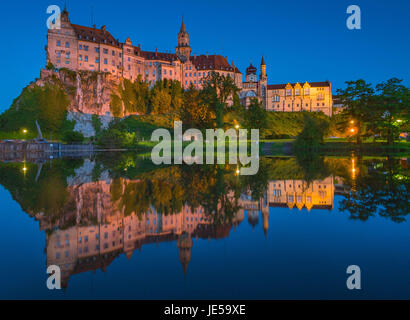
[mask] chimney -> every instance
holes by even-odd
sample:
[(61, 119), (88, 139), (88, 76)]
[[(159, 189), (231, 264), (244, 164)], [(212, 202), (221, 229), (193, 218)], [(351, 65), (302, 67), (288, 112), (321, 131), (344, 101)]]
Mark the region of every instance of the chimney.
[(105, 25), (101, 27), (101, 29), (103, 32), (104, 34), (106, 31), (106, 26)]
[(206, 52), (206, 56), (208, 59), (208, 52)]
[(196, 53), (194, 53), (194, 58), (196, 58)]
[(96, 29), (96, 24), (95, 25), (94, 23), (93, 28)]

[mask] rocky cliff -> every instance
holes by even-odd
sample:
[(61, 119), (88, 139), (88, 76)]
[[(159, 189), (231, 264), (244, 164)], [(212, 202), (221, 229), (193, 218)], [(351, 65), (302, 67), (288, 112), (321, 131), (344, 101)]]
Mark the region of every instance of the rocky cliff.
[(119, 79), (107, 73), (87, 72), (77, 72), (66, 69), (61, 69), (58, 71), (42, 69), (40, 78), (33, 84), (41, 87), (50, 83), (54, 84), (57, 83), (63, 87), (70, 101), (68, 108), (68, 120), (76, 121), (74, 130), (80, 132), (86, 137), (90, 137), (95, 135), (95, 130), (92, 121), (92, 115), (98, 115), (103, 128), (107, 128), (113, 118), (110, 106), (111, 100), (111, 95), (115, 93), (120, 83)]

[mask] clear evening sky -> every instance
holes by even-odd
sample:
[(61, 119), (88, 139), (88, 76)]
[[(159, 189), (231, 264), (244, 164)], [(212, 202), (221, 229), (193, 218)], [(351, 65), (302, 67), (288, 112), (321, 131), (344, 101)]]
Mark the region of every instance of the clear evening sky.
[[(135, 45), (141, 44), (143, 50), (174, 51), (183, 14), (194, 54), (220, 54), (228, 57), (229, 62), (233, 61), (243, 74), (250, 61), (258, 68), (263, 53), (267, 64), (268, 84), (280, 83), (331, 80), (334, 94), (337, 88), (343, 87), (345, 81), (362, 78), (372, 83), (378, 83), (392, 77), (404, 79), (406, 85), (410, 85), (410, 1), (404, 0), (301, 0), (281, 1), (203, 0), (199, 1), (177, 0), (172, 1), (80, 0), (66, 0), (72, 23), (91, 26), (93, 21), (98, 27), (106, 25), (108, 31), (122, 42), (129, 36)], [(64, 8), (64, 0), (17, 1), (1, 1), (0, 23), (3, 41), (0, 57), (2, 67), (0, 105), (0, 113), (8, 108), (14, 99), (28, 83), (39, 76), (40, 67), (45, 67), (45, 58), (47, 7), (54, 4)], [(360, 5), (362, 16), (362, 30), (348, 30), (346, 26), (347, 6)]]

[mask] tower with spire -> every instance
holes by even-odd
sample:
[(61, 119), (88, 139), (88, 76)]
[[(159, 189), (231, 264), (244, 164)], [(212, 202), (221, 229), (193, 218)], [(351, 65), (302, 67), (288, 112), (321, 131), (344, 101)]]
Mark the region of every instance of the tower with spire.
[(178, 38), (176, 50), (176, 54), (180, 57), (180, 59), (184, 61), (188, 60), (191, 54), (191, 49), (189, 45), (189, 34), (187, 33), (184, 21), (184, 18), (182, 18), (182, 22), (181, 26), (180, 31), (178, 34)]
[(258, 96), (261, 97), (264, 108), (266, 108), (267, 102), (267, 82), (266, 65), (265, 60), (263, 55), (262, 58), (260, 68), (260, 74), (258, 90)]

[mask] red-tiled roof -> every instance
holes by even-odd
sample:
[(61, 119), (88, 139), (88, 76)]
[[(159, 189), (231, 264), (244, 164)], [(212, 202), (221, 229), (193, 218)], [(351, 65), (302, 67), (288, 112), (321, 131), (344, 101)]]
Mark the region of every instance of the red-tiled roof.
[(256, 67), (254, 67), (251, 63), (250, 65), (246, 70), (246, 74), (248, 74), (255, 73), (255, 75), (257, 71)]
[(89, 41), (99, 43), (103, 43), (111, 45), (118, 47), (121, 47), (121, 44), (107, 31), (103, 29), (100, 29), (83, 26), (72, 24), (71, 24), (78, 38), (81, 40)]
[[(330, 86), (330, 82), (329, 81), (326, 81), (322, 82), (308, 82), (308, 84), (312, 87), (328, 87)], [(268, 90), (285, 89), (287, 85), (288, 84), (275, 84), (271, 85), (268, 85)], [(297, 84), (295, 83), (294, 83), (289, 84), (293, 87)], [(304, 83), (299, 83), (303, 88)]]
[[(225, 57), (218, 55), (199, 55), (201, 56), (196, 56), (190, 57), (191, 62), (194, 64), (197, 70), (211, 70), (228, 71), (233, 72), (234, 68), (230, 65)], [(239, 69), (235, 68), (235, 73), (240, 73)]]
[(141, 51), (141, 56), (148, 60), (158, 60), (167, 61), (171, 62), (177, 60), (177, 55), (172, 53), (157, 52), (145, 51)]

